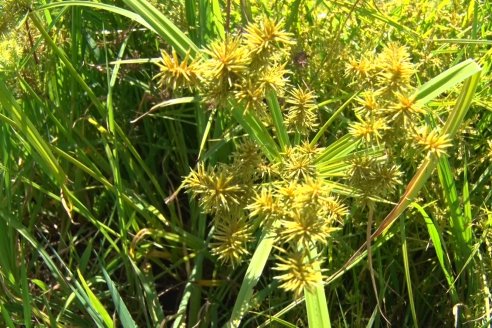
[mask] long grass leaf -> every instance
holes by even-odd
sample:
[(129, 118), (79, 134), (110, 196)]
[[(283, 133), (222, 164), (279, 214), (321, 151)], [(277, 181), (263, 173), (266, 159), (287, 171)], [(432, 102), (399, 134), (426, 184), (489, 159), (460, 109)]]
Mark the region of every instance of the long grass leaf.
[(418, 323), (416, 310), (415, 305), (415, 301), (413, 293), (412, 281), (410, 273), (410, 266), (408, 252), (408, 246), (406, 232), (406, 228), (403, 219), (400, 219), (400, 229), (402, 241), (402, 250), (404, 269), (405, 280), (407, 285), (407, 289), (410, 306), (413, 322), (413, 327), (418, 328)]
[[(308, 320), (309, 327), (313, 328), (320, 327), (330, 328), (331, 325), (326, 298), (324, 287), (321, 280), (319, 281), (313, 291), (307, 288), (304, 288), (304, 292), (306, 309)], [(314, 258), (318, 257), (317, 250), (313, 248), (310, 252), (310, 257)], [(317, 271), (321, 271), (321, 267), (316, 263), (312, 268)]]
[(282, 114), (278, 100), (277, 96), (273, 90), (269, 90), (266, 95), (266, 99), (270, 109), (272, 115), (273, 123), (275, 127), (275, 131), (281, 147), (284, 151), (290, 144), (290, 143), (286, 127), (285, 127)]
[(440, 74), (423, 85), (421, 86), (413, 96), (417, 104), (422, 106), (442, 93), (449, 90), (459, 83), (472, 76), (477, 74), (481, 70), (477, 63), (471, 59), (470, 59), (456, 65)]
[(275, 159), (279, 157), (279, 151), (278, 146), (270, 135), (268, 131), (256, 117), (252, 113), (248, 112), (243, 112), (242, 108), (238, 106), (233, 106), (233, 115), (236, 120), (257, 144), (263, 152), (267, 158), (271, 161), (275, 161)]
[(422, 216), (426, 225), (428, 232), (435, 250), (438, 261), (448, 284), (452, 300), (454, 304), (457, 304), (459, 300), (456, 288), (454, 283), (455, 279), (452, 275), (452, 270), (448, 261), (447, 262), (446, 250), (443, 243), (441, 242), (442, 238), (442, 234), (437, 226), (430, 217), (423, 207), (422, 207), (416, 203), (412, 203), (411, 206), (416, 209)]
[(143, 17), (146, 22), (183, 57), (184, 57), (188, 51), (193, 58), (199, 51), (197, 46), (175, 25), (166, 17), (149, 2), (144, 0), (122, 0), (126, 5), (131, 8), (142, 17)]
[(111, 317), (101, 302), (95, 294), (94, 294), (85, 280), (81, 272), (77, 268), (77, 274), (82, 285), (82, 286), (86, 292), (93, 307), (102, 317), (105, 325), (107, 328), (111, 328), (114, 326), (113, 321)]
[(250, 300), (253, 293), (253, 289), (256, 285), (262, 273), (271, 252), (275, 238), (275, 233), (273, 229), (265, 229), (261, 237), (248, 267), (239, 292), (234, 305), (230, 319), (224, 327), (231, 328), (235, 328), (239, 327), (243, 316), (248, 310), (250, 306)]
[(111, 279), (109, 275), (105, 269), (101, 265), (101, 269), (103, 273), (103, 276), (108, 286), (110, 293), (121, 323), (122, 327), (127, 328), (136, 328), (137, 326), (134, 320), (129, 312), (127, 307), (124, 302), (119, 293), (114, 282)]

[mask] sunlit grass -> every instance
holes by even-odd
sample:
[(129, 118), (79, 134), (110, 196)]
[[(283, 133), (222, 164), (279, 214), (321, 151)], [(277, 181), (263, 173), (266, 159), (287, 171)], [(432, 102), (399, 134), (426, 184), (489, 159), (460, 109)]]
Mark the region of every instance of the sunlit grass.
[(68, 1), (6, 0), (0, 8), (0, 327), (178, 327), (267, 326), (306, 327), (417, 326), (489, 325), (491, 321), (492, 230), (491, 147), (492, 102), (490, 85), (492, 6), (489, 2), (450, 3), (445, 1), (385, 2), (303, 1), (204, 1), (176, 0)]

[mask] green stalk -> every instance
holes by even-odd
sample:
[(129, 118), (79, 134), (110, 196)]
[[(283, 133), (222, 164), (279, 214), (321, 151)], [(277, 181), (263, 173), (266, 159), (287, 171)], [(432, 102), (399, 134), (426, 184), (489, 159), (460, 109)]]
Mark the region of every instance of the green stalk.
[(229, 328), (235, 328), (239, 327), (243, 316), (248, 310), (250, 306), (250, 302), (254, 287), (257, 283), (262, 273), (271, 252), (276, 236), (275, 231), (276, 225), (274, 222), (273, 227), (264, 229), (264, 230), (248, 267), (239, 292), (229, 320), (224, 327)]
[[(331, 328), (331, 323), (329, 315), (323, 282), (320, 280), (316, 285), (315, 290), (309, 290), (308, 288), (304, 288), (305, 301), (309, 327), (313, 328), (322, 327), (327, 328)], [(310, 250), (310, 257), (315, 258), (318, 256), (316, 247)], [(321, 271), (321, 267), (316, 262), (313, 268), (317, 272)]]

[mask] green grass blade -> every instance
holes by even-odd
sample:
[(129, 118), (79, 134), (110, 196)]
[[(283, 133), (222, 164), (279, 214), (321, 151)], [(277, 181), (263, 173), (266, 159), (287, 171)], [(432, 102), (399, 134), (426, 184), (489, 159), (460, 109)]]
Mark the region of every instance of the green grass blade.
[[(26, 261), (25, 256), (27, 254), (21, 254), (22, 257), (20, 265), (21, 277), (21, 281), (22, 297), (23, 305), (24, 327), (27, 328), (31, 328), (31, 322), (32, 318), (31, 318), (33, 310), (32, 307), (32, 301), (31, 294), (29, 290), (29, 283), (27, 273)], [(22, 247), (22, 252), (25, 253), (25, 248)]]
[(436, 97), (442, 93), (449, 90), (456, 85), (468, 78), (477, 74), (481, 69), (477, 63), (471, 59), (470, 59), (456, 65), (445, 71), (421, 86), (413, 96), (418, 105), (423, 105)]
[(471, 222), (467, 221), (461, 209), (461, 203), (458, 194), (453, 174), (449, 161), (445, 156), (439, 160), (439, 164), (438, 168), (439, 178), (444, 196), (450, 216), (450, 223), (451, 231), (455, 244), (454, 251), (458, 258), (458, 264), (461, 268), (470, 255), (472, 250), (471, 239)]
[(322, 151), (316, 159), (316, 164), (321, 165), (326, 162), (331, 162), (336, 160), (342, 158), (352, 152), (356, 149), (360, 142), (360, 141), (354, 138), (350, 134), (346, 134), (346, 135), (338, 139), (338, 140), (331, 144)]
[(4, 304), (3, 304), (0, 299), (0, 311), (4, 320), (5, 326), (9, 328), (16, 328), (16, 327), (9, 312), (6, 308)]
[(266, 229), (263, 233), (252, 257), (244, 278), (238, 295), (235, 302), (230, 319), (224, 327), (231, 328), (239, 327), (243, 316), (248, 310), (250, 306), (250, 300), (253, 293), (253, 288), (257, 283), (262, 273), (271, 252), (275, 238), (275, 234), (274, 229)]
[[(309, 327), (313, 328), (320, 327), (331, 328), (331, 323), (328, 310), (324, 287), (322, 281), (319, 281), (316, 286), (314, 290), (304, 289), (305, 302), (308, 320)], [(313, 258), (317, 258), (317, 250), (313, 248), (310, 252), (310, 256)], [(312, 268), (317, 271), (321, 271), (320, 265), (317, 265)]]
[(275, 161), (275, 159), (279, 157), (279, 150), (278, 146), (273, 139), (261, 122), (250, 112), (244, 112), (240, 106), (233, 106), (233, 115), (236, 120), (257, 144), (263, 152), (267, 158), (271, 161)]
[(271, 112), (276, 134), (280, 144), (282, 150), (284, 150), (290, 146), (290, 142), (286, 128), (284, 124), (283, 117), (278, 100), (276, 93), (272, 90), (268, 90), (266, 94), (266, 99), (269, 106)]
[(101, 268), (105, 280), (108, 286), (111, 296), (120, 320), (121, 326), (124, 328), (136, 328), (137, 326), (131, 315), (128, 310), (128, 309), (120, 295), (114, 283), (105, 269), (102, 266)]
[(199, 52), (198, 47), (178, 28), (166, 17), (149, 2), (144, 0), (122, 0), (125, 4), (145, 19), (146, 22), (183, 57), (184, 57), (188, 51), (192, 57), (196, 56)]
[(448, 261), (446, 261), (447, 257), (445, 248), (442, 242), (442, 234), (439, 230), (437, 225), (433, 221), (423, 207), (422, 207), (416, 203), (412, 203), (411, 206), (416, 209), (422, 216), (426, 225), (428, 232), (435, 250), (438, 261), (448, 284), (452, 300), (454, 304), (457, 304), (459, 300), (456, 288), (454, 283), (455, 279), (452, 275), (452, 270)]
[[(359, 93), (356, 93), (352, 96), (339, 107), (330, 117), (327, 122), (325, 122), (321, 128), (319, 130), (311, 142), (311, 146), (315, 146), (316, 144), (326, 131), (328, 128), (343, 111), (352, 101)], [(322, 107), (322, 104), (319, 104), (318, 107)]]
[(400, 219), (400, 229), (402, 241), (402, 251), (404, 268), (404, 272), (410, 306), (413, 322), (413, 327), (418, 328), (418, 323), (414, 297), (413, 292), (412, 281), (410, 273), (410, 268), (408, 252), (408, 248), (406, 232), (406, 227), (403, 219)]
[(77, 268), (77, 274), (82, 285), (82, 286), (87, 294), (92, 305), (92, 306), (96, 311), (96, 312), (100, 314), (106, 327), (108, 328), (112, 328), (114, 325), (110, 315), (97, 297), (92, 291), (87, 283), (84, 278), (81, 272)]

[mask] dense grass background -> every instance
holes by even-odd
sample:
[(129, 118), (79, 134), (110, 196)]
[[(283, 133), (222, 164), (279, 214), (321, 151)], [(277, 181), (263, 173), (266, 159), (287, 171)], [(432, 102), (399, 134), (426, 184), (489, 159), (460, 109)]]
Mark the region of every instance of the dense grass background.
[[(197, 93), (158, 87), (154, 77), (160, 70), (155, 64), (161, 50), (196, 54), (213, 40), (238, 31), (264, 15), (277, 19), (284, 17), (284, 27), (297, 39), (289, 57), (290, 84), (306, 84), (317, 93), (321, 125), (330, 120), (329, 128), (318, 141), (327, 147), (343, 136), (356, 116), (342, 105), (360, 91), (343, 72), (350, 58), (381, 50), (385, 44), (395, 41), (408, 47), (414, 62), (419, 64), (416, 87), (470, 57), (482, 67), (480, 84), (447, 157), (442, 157), (416, 199), (387, 232), (372, 242), (372, 261), (378, 289), (376, 298), (364, 252), (342, 275), (337, 272), (366, 240), (367, 211), (348, 196), (350, 214), (327, 250), (325, 293), (332, 326), (445, 326), (488, 327), (491, 323), (492, 225), (491, 198), (492, 142), (492, 109), (489, 72), (492, 53), (492, 5), (486, 1), (469, 1), (459, 4), (448, 1), (274, 1), (173, 0), (169, 1), (4, 1), (0, 6), (0, 161), (0, 325), (8, 327), (168, 327), (222, 327), (231, 317), (249, 261), (233, 268), (217, 260), (209, 251), (211, 220), (181, 188), (183, 179), (200, 160), (211, 164), (228, 162), (236, 140), (245, 133), (235, 119), (209, 109)], [(309, 326), (305, 306), (280, 289), (268, 262), (252, 292), (249, 311), (244, 314), (242, 326)], [(421, 164), (414, 153), (404, 153), (400, 162), (404, 174), (396, 195), (375, 209), (373, 231), (393, 208)], [(444, 122), (462, 87), (458, 84), (427, 105)]]

